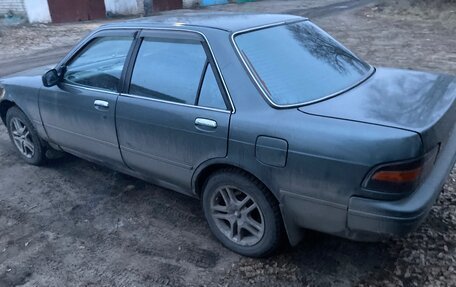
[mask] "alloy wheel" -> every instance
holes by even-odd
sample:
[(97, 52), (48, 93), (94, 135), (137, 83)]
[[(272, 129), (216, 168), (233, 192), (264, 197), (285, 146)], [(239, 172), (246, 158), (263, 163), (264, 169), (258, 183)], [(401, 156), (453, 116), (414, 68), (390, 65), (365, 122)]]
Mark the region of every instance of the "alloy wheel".
[(217, 228), (229, 239), (235, 243), (244, 246), (252, 246), (260, 242), (264, 235), (265, 230), (265, 226), (263, 214), (259, 206), (251, 196), (237, 188), (230, 186), (225, 186), (217, 189), (212, 196), (210, 203), (210, 214), (216, 224)]
[(27, 158), (32, 158), (35, 153), (35, 146), (31, 136), (30, 132), (26, 126), (20, 118), (14, 117), (10, 122), (10, 130), (15, 144), (20, 153)]

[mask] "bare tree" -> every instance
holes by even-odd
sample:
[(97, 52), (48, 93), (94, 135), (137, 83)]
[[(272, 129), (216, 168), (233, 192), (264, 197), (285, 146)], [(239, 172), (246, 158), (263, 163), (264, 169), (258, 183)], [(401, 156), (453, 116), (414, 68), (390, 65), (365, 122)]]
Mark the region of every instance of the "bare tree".
[(296, 40), (315, 57), (324, 61), (334, 67), (339, 73), (347, 73), (347, 64), (360, 73), (364, 73), (368, 67), (368, 66), (340, 44), (337, 42), (327, 34), (313, 25), (301, 24), (297, 24), (295, 25), (288, 25), (287, 27), (293, 34)]

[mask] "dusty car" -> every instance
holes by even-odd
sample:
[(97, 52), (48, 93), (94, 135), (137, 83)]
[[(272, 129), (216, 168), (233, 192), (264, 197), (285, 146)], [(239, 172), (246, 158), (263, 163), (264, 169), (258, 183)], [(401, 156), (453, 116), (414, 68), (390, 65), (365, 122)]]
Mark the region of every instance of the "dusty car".
[(225, 14), (201, 14), (153, 17), (102, 26), (85, 38), (50, 71), (30, 71), (1, 80), (0, 115), (19, 154), (29, 164), (39, 165), (45, 163), (47, 151), (64, 151), (178, 192), (200, 198), (211, 231), (228, 249), (252, 257), (266, 256), (276, 250), (285, 234), (293, 246), (300, 241), (306, 228), (356, 240), (376, 240), (413, 231), (423, 220), (434, 203), (456, 159), (456, 80), (454, 76), (386, 68), (375, 68), (359, 58), (306, 18), (286, 15)]

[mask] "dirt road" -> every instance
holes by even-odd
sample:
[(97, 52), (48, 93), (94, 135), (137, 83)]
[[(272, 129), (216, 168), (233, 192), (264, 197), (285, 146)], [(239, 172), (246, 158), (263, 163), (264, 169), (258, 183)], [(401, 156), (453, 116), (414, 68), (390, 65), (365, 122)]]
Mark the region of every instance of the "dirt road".
[[(268, 286), (455, 286), (456, 280), (456, 173), (453, 172), (438, 203), (433, 209), (427, 222), (416, 232), (405, 238), (372, 244), (352, 242), (334, 237), (312, 233), (296, 249), (285, 248), (280, 254), (268, 259), (258, 260), (243, 258), (224, 249), (210, 234), (197, 201), (70, 156), (40, 168), (25, 165), (14, 152), (3, 125), (0, 126), (0, 286), (242, 286), (253, 284)], [(280, 8), (275, 0), (236, 6), (230, 5), (210, 9), (233, 9), (281, 12), (286, 8), (297, 14), (306, 15), (306, 11), (322, 11), (317, 4), (332, 5), (332, 12), (327, 14), (320, 12), (313, 20), (372, 64), (438, 71), (456, 74), (456, 64), (454, 31), (448, 28), (438, 19), (397, 15), (393, 9), (379, 5), (340, 7), (347, 6), (336, 1), (305, 1), (315, 6), (300, 7), (296, 1), (283, 1)], [(83, 33), (78, 25), (74, 33)], [(67, 41), (77, 37), (72, 34)], [(42, 28), (52, 30), (52, 26)]]

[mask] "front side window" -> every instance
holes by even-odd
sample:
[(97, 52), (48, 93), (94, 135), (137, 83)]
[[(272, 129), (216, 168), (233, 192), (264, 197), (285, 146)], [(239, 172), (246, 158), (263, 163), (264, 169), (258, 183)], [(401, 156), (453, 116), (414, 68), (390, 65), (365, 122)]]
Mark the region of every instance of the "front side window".
[(130, 90), (130, 94), (179, 103), (195, 105), (201, 78), (207, 59), (204, 49), (200, 42), (188, 40), (179, 40), (173, 41), (144, 38), (137, 56), (131, 79)]
[(283, 106), (304, 104), (328, 97), (351, 87), (369, 76), (372, 70), (369, 65), (357, 57), (326, 33), (309, 21), (299, 22), (262, 29), (241, 34), (235, 37), (235, 41), (245, 62), (270, 100), (276, 104)]
[(110, 91), (116, 92), (118, 87), (125, 61), (127, 57), (130, 48), (133, 41), (133, 37), (101, 37), (95, 39), (87, 46), (73, 59), (67, 64), (64, 76), (64, 81), (68, 83), (77, 84), (89, 87), (104, 89)]

